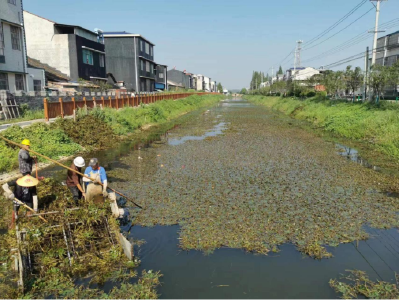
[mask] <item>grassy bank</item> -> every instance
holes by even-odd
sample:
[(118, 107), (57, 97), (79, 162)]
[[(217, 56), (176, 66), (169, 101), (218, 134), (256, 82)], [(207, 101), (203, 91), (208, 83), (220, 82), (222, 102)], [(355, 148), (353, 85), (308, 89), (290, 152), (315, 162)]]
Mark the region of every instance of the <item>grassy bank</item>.
[[(90, 150), (99, 149), (112, 146), (117, 141), (125, 138), (136, 130), (148, 124), (158, 124), (166, 122), (175, 118), (185, 113), (204, 107), (212, 106), (224, 97), (221, 95), (212, 95), (200, 96), (195, 95), (175, 101), (171, 100), (160, 101), (153, 104), (143, 106), (136, 108), (125, 108), (118, 110), (107, 108), (103, 110), (99, 109), (95, 109), (88, 111), (79, 111), (77, 123), (70, 119), (59, 119), (54, 124), (36, 123), (28, 127), (22, 128), (18, 126), (13, 126), (0, 133), (7, 138), (19, 143), (26, 138), (31, 140), (32, 149), (41, 153), (54, 159), (72, 155), (85, 150)], [(9, 145), (0, 139), (0, 173), (10, 171), (18, 167), (18, 161), (17, 157), (18, 149)]]
[(378, 106), (368, 103), (354, 103), (343, 101), (332, 101), (314, 97), (303, 101), (290, 98), (271, 97), (259, 96), (246, 96), (246, 99), (253, 103), (266, 106), (272, 109), (277, 110), (298, 119), (305, 120), (320, 128), (337, 136), (357, 141), (365, 142), (373, 148), (399, 161), (399, 106), (393, 103), (382, 103)]

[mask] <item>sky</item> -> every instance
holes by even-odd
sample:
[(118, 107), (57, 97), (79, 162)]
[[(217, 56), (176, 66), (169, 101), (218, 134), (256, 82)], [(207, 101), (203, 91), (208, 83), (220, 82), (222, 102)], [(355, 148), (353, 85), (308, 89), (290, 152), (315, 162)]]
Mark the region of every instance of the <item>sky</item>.
[[(154, 52), (156, 62), (168, 65), (169, 69), (186, 70), (191, 73), (202, 74), (222, 83), (225, 88), (236, 89), (248, 87), (254, 70), (271, 74), (273, 66), (275, 73), (282, 61), (284, 70), (293, 66), (295, 56), (289, 53), (295, 48), (297, 40), (304, 40), (301, 56), (302, 65), (319, 68), (366, 51), (367, 46), (372, 47), (372, 34), (364, 41), (354, 40), (354, 37), (373, 29), (375, 22), (375, 10), (368, 11), (374, 6), (368, 1), (334, 29), (312, 44), (308, 43), (349, 13), (362, 0), (194, 0), (24, 0), (24, 9), (28, 11), (59, 23), (78, 25), (91, 30), (98, 27), (104, 31), (124, 31), (142, 35), (156, 45)], [(381, 4), (380, 24), (386, 23), (395, 19), (399, 20), (399, 0), (389, 0)], [(358, 43), (327, 56), (324, 53), (349, 40)], [(381, 27), (388, 34), (399, 30), (399, 21)], [(348, 64), (364, 66), (364, 58), (335, 68), (344, 69)], [(352, 21), (354, 24), (345, 29)]]

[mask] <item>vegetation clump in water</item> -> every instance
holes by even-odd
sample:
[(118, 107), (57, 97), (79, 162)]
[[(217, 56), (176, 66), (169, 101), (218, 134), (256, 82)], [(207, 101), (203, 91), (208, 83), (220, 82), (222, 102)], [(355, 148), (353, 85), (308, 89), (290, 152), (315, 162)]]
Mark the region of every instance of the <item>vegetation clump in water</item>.
[(369, 279), (369, 278), (365, 272), (356, 270), (348, 270), (348, 275), (341, 278), (342, 282), (335, 279), (331, 279), (329, 283), (334, 290), (341, 295), (343, 299), (351, 299), (355, 298), (364, 297), (371, 299), (399, 299), (399, 278), (396, 274), (396, 284), (380, 281), (375, 282)]
[(207, 114), (199, 116), (173, 132), (171, 136), (191, 136), (196, 132), (211, 130), (216, 122), (225, 122), (229, 125), (223, 134), (211, 140), (187, 141), (174, 146), (152, 147), (136, 151), (120, 160), (124, 166), (123, 178), (132, 178), (129, 182), (118, 181), (117, 186), (131, 195), (146, 208), (134, 220), (135, 225), (150, 226), (179, 224), (181, 228), (179, 240), (182, 250), (195, 249), (210, 252), (220, 247), (240, 248), (264, 254), (279, 251), (279, 245), (292, 242), (299, 250), (316, 259), (332, 257), (327, 248), (368, 238), (364, 225), (379, 228), (399, 227), (399, 204), (397, 200), (384, 194), (383, 190), (398, 186), (398, 180), (348, 162), (334, 153), (336, 149), (311, 133), (289, 125), (290, 121), (262, 108), (246, 106), (225, 110), (223, 105)]
[[(17, 244), (16, 230), (11, 230), (7, 233), (0, 235), (1, 253), (0, 258), (4, 264), (0, 274), (0, 286), (3, 292), (2, 297), (9, 298), (23, 297), (32, 298), (137, 298), (157, 298), (156, 288), (159, 284), (160, 272), (144, 271), (138, 280), (135, 268), (137, 264), (133, 261), (128, 260), (117, 241), (119, 232), (119, 223), (111, 215), (108, 202), (103, 205), (89, 203), (82, 201), (78, 209), (74, 208), (73, 202), (66, 187), (58, 184), (51, 180), (47, 179), (39, 184), (38, 191), (41, 207), (46, 211), (58, 211), (62, 213), (46, 214), (47, 223), (36, 217), (21, 217), (18, 223), (19, 230), (27, 233), (21, 249), (26, 265), (30, 264), (32, 273), (26, 274), (24, 282), (24, 293), (18, 289), (11, 279), (11, 268), (13, 261), (9, 249), (21, 247)], [(105, 293), (102, 287), (107, 282), (114, 282), (114, 286), (109, 293)], [(2, 205), (12, 207), (11, 201), (1, 198)], [(24, 216), (25, 212), (21, 207), (19, 215)], [(2, 217), (10, 217), (7, 212)]]

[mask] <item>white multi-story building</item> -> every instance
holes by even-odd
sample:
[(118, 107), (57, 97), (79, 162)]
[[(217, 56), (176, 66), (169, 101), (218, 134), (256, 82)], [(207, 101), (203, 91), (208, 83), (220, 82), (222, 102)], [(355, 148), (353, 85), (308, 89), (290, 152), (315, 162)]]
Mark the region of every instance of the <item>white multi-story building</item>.
[(0, 3), (0, 90), (7, 90), (13, 93), (17, 91), (27, 91), (28, 89), (26, 84), (27, 74), (27, 67), (25, 39), (23, 20), (23, 9), (21, 0), (2, 0)]
[(211, 91), (211, 78), (204, 76), (204, 91), (209, 92)]
[(310, 67), (301, 67), (299, 68), (295, 68), (297, 69), (292, 68), (286, 71), (286, 77), (285, 75), (286, 80), (304, 81), (307, 80), (313, 76), (317, 74), (320, 74), (320, 71)]

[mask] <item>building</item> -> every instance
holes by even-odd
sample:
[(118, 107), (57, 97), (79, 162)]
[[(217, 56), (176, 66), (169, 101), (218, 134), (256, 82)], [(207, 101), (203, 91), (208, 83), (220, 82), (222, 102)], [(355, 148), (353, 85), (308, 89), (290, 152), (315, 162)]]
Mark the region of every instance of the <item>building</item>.
[(101, 31), (95, 32), (86, 29), (79, 26), (73, 25), (60, 24), (28, 12), (26, 10), (23, 14), (26, 28), (26, 43), (28, 56), (52, 67), (69, 77), (73, 81), (77, 81), (81, 78), (88, 81), (107, 81), (105, 45), (104, 47)]
[(320, 71), (310, 67), (301, 67), (299, 68), (295, 68), (297, 69), (292, 68), (286, 71), (286, 74), (285, 79), (288, 80), (303, 81), (307, 80), (313, 76), (317, 74), (320, 74)]
[(175, 83), (175, 86), (181, 87), (185, 89), (191, 89), (193, 84), (193, 78), (191, 73), (186, 73), (186, 71), (181, 71), (174, 69), (170, 70), (168, 70), (168, 78), (171, 82)]
[(27, 86), (27, 78), (28, 68), (26, 58), (26, 54), (25, 37), (23, 15), (23, 8), (21, 0), (4, 0), (0, 2), (0, 90), (7, 90), (12, 93), (19, 91), (25, 91), (29, 90)]
[(398, 60), (399, 56), (399, 31), (393, 33), (380, 38), (377, 41), (377, 47), (376, 64), (384, 66), (391, 66), (395, 64)]
[(215, 81), (211, 81), (210, 86), (210, 92), (217, 92), (217, 82)]
[(155, 86), (155, 90), (168, 90), (168, 83), (167, 85), (168, 79), (167, 66), (165, 65), (157, 65), (156, 68)]
[[(126, 89), (130, 91), (143, 92), (154, 92), (157, 74), (156, 73), (158, 64), (154, 60), (154, 44), (140, 34), (134, 34), (123, 31), (121, 32), (104, 32), (105, 45), (107, 50), (106, 58), (108, 71), (113, 74), (118, 81), (124, 81)], [(162, 83), (166, 85), (164, 81)]]
[(210, 92), (211, 90), (211, 78), (204, 76), (204, 88), (203, 90), (207, 92)]

